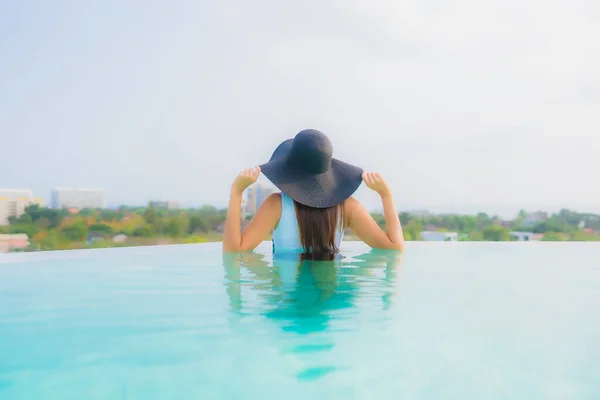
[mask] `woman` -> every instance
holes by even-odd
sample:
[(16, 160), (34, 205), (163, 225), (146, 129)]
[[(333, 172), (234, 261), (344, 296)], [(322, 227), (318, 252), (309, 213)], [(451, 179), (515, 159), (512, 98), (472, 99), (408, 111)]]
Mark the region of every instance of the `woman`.
[[(315, 130), (303, 130), (293, 138), (285, 141), (278, 146), (267, 164), (242, 171), (233, 182), (224, 232), (223, 248), (225, 252), (253, 250), (273, 231), (273, 252), (289, 251), (302, 253), (315, 259), (323, 259), (337, 253), (345, 229), (350, 228), (360, 239), (373, 248), (404, 250), (404, 237), (389, 187), (378, 173), (364, 173), (362, 169), (332, 158), (332, 144), (325, 134)], [(243, 191), (258, 179), (261, 172), (282, 192), (268, 196), (245, 230), (241, 232), (241, 217), (240, 213)], [(386, 224), (386, 231), (382, 230), (363, 206), (351, 196), (363, 182), (381, 196)]]

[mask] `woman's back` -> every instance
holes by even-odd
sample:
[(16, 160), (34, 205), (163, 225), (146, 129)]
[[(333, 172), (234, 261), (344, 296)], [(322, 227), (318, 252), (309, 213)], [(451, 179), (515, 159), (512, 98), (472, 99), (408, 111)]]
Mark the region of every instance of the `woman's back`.
[[(277, 251), (280, 252), (284, 251), (295, 252), (302, 252), (306, 251), (301, 244), (299, 225), (294, 200), (289, 197), (285, 193), (281, 193), (281, 215), (278, 223), (273, 233), (273, 252)], [(335, 242), (338, 249), (344, 234), (342, 213), (338, 213)]]

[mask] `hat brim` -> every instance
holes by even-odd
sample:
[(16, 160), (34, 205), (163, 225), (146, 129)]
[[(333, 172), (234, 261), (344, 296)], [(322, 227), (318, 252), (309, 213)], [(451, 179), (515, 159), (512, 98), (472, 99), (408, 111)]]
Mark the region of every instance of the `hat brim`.
[(333, 158), (329, 170), (317, 175), (293, 169), (288, 166), (285, 157), (272, 157), (271, 161), (260, 166), (262, 173), (281, 191), (299, 203), (313, 208), (328, 208), (340, 204), (350, 197), (361, 186), (363, 169)]

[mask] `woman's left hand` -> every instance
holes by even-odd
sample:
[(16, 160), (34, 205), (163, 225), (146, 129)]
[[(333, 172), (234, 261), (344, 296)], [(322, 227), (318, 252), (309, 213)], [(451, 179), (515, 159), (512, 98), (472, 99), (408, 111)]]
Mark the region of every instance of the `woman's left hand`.
[(368, 187), (377, 193), (382, 197), (390, 196), (390, 190), (386, 182), (379, 173), (369, 172), (363, 172), (362, 176), (363, 180)]
[(259, 176), (261, 171), (260, 167), (257, 166), (253, 168), (246, 169), (240, 172), (233, 183), (232, 190), (237, 190), (240, 194), (251, 185), (256, 182)]

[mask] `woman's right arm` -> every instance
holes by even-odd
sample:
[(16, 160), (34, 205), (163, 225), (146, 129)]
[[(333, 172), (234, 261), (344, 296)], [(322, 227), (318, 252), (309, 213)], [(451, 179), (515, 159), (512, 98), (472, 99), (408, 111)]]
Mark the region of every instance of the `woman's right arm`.
[(251, 250), (257, 247), (274, 228), (278, 221), (281, 214), (281, 196), (278, 194), (271, 194), (263, 203), (244, 231), (241, 233), (241, 207), (243, 191), (258, 179), (260, 172), (260, 168), (256, 167), (242, 171), (235, 180), (232, 186), (225, 224), (225, 228), (223, 240), (223, 252), (235, 252)]
[(348, 199), (345, 205), (349, 215), (349, 226), (356, 235), (367, 244), (374, 248), (396, 250), (404, 250), (404, 237), (396, 208), (394, 204), (391, 192), (382, 177), (377, 173), (363, 173), (363, 180), (368, 187), (378, 193), (381, 197), (386, 225), (386, 231), (382, 230), (364, 206), (353, 198)]

